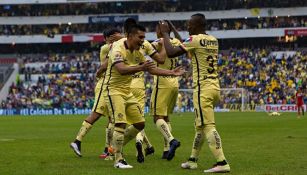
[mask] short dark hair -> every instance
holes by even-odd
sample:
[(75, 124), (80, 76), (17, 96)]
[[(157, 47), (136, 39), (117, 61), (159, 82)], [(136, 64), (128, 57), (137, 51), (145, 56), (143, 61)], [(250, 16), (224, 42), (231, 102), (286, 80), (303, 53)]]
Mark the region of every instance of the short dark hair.
[(137, 24), (137, 21), (133, 18), (127, 18), (124, 23), (124, 32), (127, 33), (128, 33), (129, 28), (132, 26)]
[(140, 30), (141, 31), (146, 32), (145, 26), (144, 28), (142, 25), (137, 24), (135, 25), (130, 26), (128, 31), (126, 32), (129, 34), (135, 33)]
[(194, 14), (190, 17), (198, 17), (198, 19), (199, 25), (205, 27), (206, 25), (206, 19), (204, 14), (200, 13), (195, 13), (197, 14)]
[(104, 30), (103, 34), (105, 37), (109, 37), (114, 34), (116, 33), (120, 33), (122, 32), (118, 29), (116, 28), (109, 28), (105, 30)]

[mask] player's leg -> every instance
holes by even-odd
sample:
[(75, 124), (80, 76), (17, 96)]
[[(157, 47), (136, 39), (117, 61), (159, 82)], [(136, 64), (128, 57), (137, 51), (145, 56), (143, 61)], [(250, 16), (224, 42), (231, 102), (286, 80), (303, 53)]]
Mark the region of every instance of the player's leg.
[(127, 122), (125, 108), (126, 108), (125, 103), (126, 102), (123, 96), (119, 95), (111, 95), (107, 94), (109, 95), (104, 96), (105, 101), (109, 110), (109, 114), (111, 115), (112, 119), (113, 122), (114, 120), (113, 142), (114, 153), (115, 157), (114, 167), (117, 168), (121, 168), (123, 169), (128, 168), (132, 168), (132, 166), (128, 164), (127, 163), (124, 159), (122, 153), (124, 141), (125, 127), (126, 129)]
[[(146, 147), (145, 150), (145, 155), (149, 155), (154, 153), (154, 149), (147, 136), (144, 130), (143, 130), (137, 134), (136, 139), (136, 141), (137, 155), (140, 151), (140, 146), (141, 144), (143, 148), (143, 143), (144, 143)], [(131, 91), (134, 96), (137, 100), (140, 106), (141, 111), (142, 109), (142, 113), (144, 116), (145, 98), (146, 98), (145, 93), (145, 89), (139, 88), (131, 88)], [(138, 154), (137, 157), (139, 157)]]
[(203, 131), (205, 135), (208, 142), (209, 148), (211, 151), (216, 160), (216, 164), (211, 168), (207, 170), (203, 171), (206, 173), (215, 172), (228, 172), (230, 171), (230, 167), (225, 158), (223, 151), (221, 138), (215, 126), (214, 109), (214, 105), (219, 101), (220, 97), (220, 92), (216, 90), (212, 89), (205, 90), (200, 93), (199, 92), (200, 98), (199, 104), (201, 108), (199, 111), (199, 114), (204, 126), (204, 130)]
[(101, 114), (100, 114), (96, 112), (92, 111), (90, 115), (84, 120), (80, 128), (75, 140), (70, 145), (70, 146), (76, 154), (77, 155), (80, 157), (82, 156), (81, 149), (81, 143), (83, 139), (90, 130), (95, 122), (100, 118)]
[[(131, 95), (127, 101), (127, 110), (126, 108), (127, 114), (127, 119), (128, 123), (132, 123), (131, 124), (126, 130), (125, 134), (125, 138), (124, 145), (130, 141), (131, 140), (135, 138), (137, 134), (142, 133), (141, 131), (144, 129), (145, 125), (145, 120), (143, 115), (143, 111), (141, 108), (141, 107), (137, 101), (137, 100), (131, 93)], [(140, 163), (144, 162), (144, 157), (142, 144), (142, 140), (140, 140), (136, 142), (137, 156), (137, 161)]]
[(109, 159), (107, 160), (112, 159), (113, 154), (112, 137), (113, 137), (114, 125), (111, 120), (111, 117), (108, 117), (109, 120), (108, 121), (107, 126), (105, 132), (105, 146), (102, 154), (98, 156), (103, 159), (104, 159), (108, 158)]
[(301, 108), (299, 104), (297, 104), (297, 111), (298, 119), (300, 116), (300, 108)]
[(82, 157), (81, 150), (81, 144), (82, 140), (90, 130), (91, 129), (93, 124), (100, 118), (100, 116), (105, 114), (104, 112), (105, 110), (103, 104), (102, 106), (103, 101), (102, 90), (102, 84), (98, 82), (96, 85), (95, 90), (95, 101), (92, 110), (91, 114), (84, 120), (74, 142), (71, 143), (70, 146), (78, 156)]
[(154, 88), (152, 93), (151, 100), (151, 114), (153, 115), (154, 119), (154, 124), (155, 122), (157, 128), (163, 136), (164, 138), (170, 146), (169, 152), (167, 154), (167, 160), (172, 160), (175, 155), (175, 153), (176, 149), (180, 146), (180, 142), (174, 138), (174, 137), (171, 132), (170, 128), (165, 119), (168, 115), (168, 110), (170, 98), (169, 99), (169, 94), (171, 94), (171, 90), (169, 89), (164, 89)]

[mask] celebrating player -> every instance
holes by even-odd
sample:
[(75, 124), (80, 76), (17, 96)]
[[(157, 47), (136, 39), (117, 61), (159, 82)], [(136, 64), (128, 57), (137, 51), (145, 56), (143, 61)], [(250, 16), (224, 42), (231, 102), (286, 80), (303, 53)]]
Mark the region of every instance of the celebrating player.
[[(114, 167), (119, 168), (133, 168), (124, 159), (122, 153), (123, 146), (136, 136), (136, 134), (145, 128), (145, 122), (142, 110), (135, 97), (131, 92), (130, 86), (132, 79), (132, 75), (141, 71), (148, 71), (152, 74), (158, 75), (175, 76), (182, 75), (184, 72), (180, 67), (173, 70), (165, 70), (157, 68), (153, 62), (147, 60), (139, 50), (143, 44), (145, 36), (145, 28), (139, 25), (135, 25), (130, 28), (127, 36), (127, 40), (121, 40), (113, 44), (112, 50), (110, 54), (110, 59), (108, 63), (105, 85), (103, 92), (109, 111), (112, 115), (112, 120), (115, 125), (113, 135), (113, 142), (115, 157), (115, 162)], [(126, 128), (127, 123), (132, 124)]]
[(191, 156), (187, 162), (182, 163), (181, 167), (185, 169), (197, 169), (197, 162), (202, 145), (204, 141), (204, 137), (206, 137), (211, 151), (218, 162), (211, 168), (203, 172), (208, 173), (222, 173), (230, 171), (230, 167), (226, 160), (223, 152), (221, 139), (215, 127), (214, 108), (220, 97), (220, 89), (217, 68), (218, 46), (218, 42), (216, 38), (210, 35), (206, 34), (205, 30), (206, 24), (205, 15), (197, 13), (191, 16), (191, 18), (188, 23), (188, 29), (190, 36), (181, 46), (173, 47), (170, 41), (169, 31), (167, 23), (164, 21), (160, 22), (160, 28), (163, 35), (166, 52), (169, 57), (175, 57), (188, 52), (192, 57), (193, 71), (193, 81), (194, 87), (193, 98), (193, 102), (195, 110), (195, 128), (196, 132), (192, 148)]
[(86, 135), (92, 127), (95, 122), (102, 116), (104, 116), (109, 117), (109, 121), (106, 130), (106, 143), (104, 152), (106, 152), (101, 156), (104, 158), (109, 155), (108, 154), (108, 147), (111, 146), (112, 135), (113, 131), (112, 132), (113, 125), (110, 121), (110, 117), (109, 116), (107, 107), (102, 96), (103, 83), (105, 79), (105, 75), (104, 73), (107, 67), (107, 62), (108, 56), (107, 56), (110, 49), (112, 43), (117, 40), (121, 38), (120, 31), (114, 28), (110, 28), (112, 29), (107, 29), (104, 33), (104, 35), (106, 40), (106, 44), (101, 47), (100, 54), (100, 59), (101, 65), (99, 69), (96, 74), (98, 81), (95, 88), (95, 101), (92, 110), (91, 114), (84, 120), (80, 129), (76, 137), (75, 141), (70, 144), (70, 146), (77, 155), (81, 157), (82, 156), (81, 151), (81, 144), (82, 140)]
[[(164, 137), (164, 149), (162, 159), (172, 160), (175, 155), (176, 149), (180, 146), (180, 142), (174, 138), (171, 132), (171, 126), (169, 118), (169, 115), (173, 113), (174, 107), (175, 107), (178, 94), (178, 77), (174, 76), (154, 76), (154, 80), (153, 89), (151, 97), (151, 115), (153, 115), (155, 124), (156, 124), (157, 128)], [(157, 67), (165, 69), (171, 70), (175, 69), (178, 62), (178, 56), (173, 58), (166, 58), (164, 64), (156, 63)], [(159, 51), (164, 49), (164, 45), (160, 44), (163, 40), (161, 32), (158, 25), (156, 31), (158, 39), (152, 43), (155, 48)], [(170, 41), (173, 46), (178, 46), (182, 43), (177, 39), (173, 37)], [(169, 33), (172, 31), (170, 30), (167, 32)]]

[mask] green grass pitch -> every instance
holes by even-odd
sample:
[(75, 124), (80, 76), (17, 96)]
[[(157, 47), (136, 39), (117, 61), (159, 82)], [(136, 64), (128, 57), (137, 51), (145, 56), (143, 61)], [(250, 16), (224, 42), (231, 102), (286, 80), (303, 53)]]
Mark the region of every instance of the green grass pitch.
[[(130, 142), (124, 149), (125, 157), (128, 163), (134, 166), (134, 169), (124, 170), (113, 168), (113, 162), (99, 159), (98, 156), (104, 147), (106, 118), (101, 118), (87, 135), (82, 144), (82, 159), (76, 156), (69, 147), (69, 143), (74, 140), (76, 134), (85, 116), (34, 116), (28, 117), (20, 116), (0, 117), (0, 175), (110, 175), (186, 175), (203, 174), (203, 170), (212, 166), (215, 161), (205, 141), (198, 163), (200, 167), (196, 170), (182, 170), (179, 165), (189, 157), (194, 135), (194, 113), (185, 113), (180, 116), (176, 115), (171, 116), (173, 135), (181, 141), (181, 147), (177, 150), (175, 158), (171, 161), (161, 160), (161, 156), (163, 145), (162, 137), (156, 128), (150, 116), (146, 116), (146, 133), (156, 150), (155, 154), (145, 158), (145, 163), (141, 164), (137, 163), (135, 155), (135, 141)], [(296, 119), (296, 113), (284, 113), (280, 116), (276, 117), (269, 116), (265, 113), (242, 112), (238, 113), (216, 113), (217, 128), (222, 138), (224, 152), (231, 166), (231, 174), (236, 175), (307, 175), (307, 118)]]

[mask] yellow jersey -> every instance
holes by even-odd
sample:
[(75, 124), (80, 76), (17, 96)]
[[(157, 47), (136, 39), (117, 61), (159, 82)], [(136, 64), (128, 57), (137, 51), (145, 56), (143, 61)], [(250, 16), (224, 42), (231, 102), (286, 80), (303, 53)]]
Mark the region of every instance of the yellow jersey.
[[(155, 74), (154, 79), (154, 87), (161, 88), (168, 88), (179, 87), (178, 81), (178, 77), (176, 76), (156, 76)], [(167, 57), (165, 60), (164, 64), (160, 64), (156, 63), (158, 68), (164, 69), (171, 70), (175, 69), (178, 64), (178, 57), (170, 58)], [(181, 42), (177, 39), (172, 37), (170, 41), (173, 46), (180, 46), (181, 44)], [(155, 48), (157, 51), (161, 51), (161, 45), (158, 43), (160, 39), (155, 40), (152, 44)]]
[[(134, 88), (145, 89), (145, 84), (144, 86), (145, 81), (144, 76), (144, 72), (142, 71), (143, 72), (139, 72), (133, 75), (132, 74), (132, 79), (131, 88)], [(139, 51), (146, 57), (149, 56), (149, 57), (153, 56), (157, 52), (153, 46), (146, 40), (145, 40), (142, 46), (141, 46)]]
[(203, 88), (211, 88), (215, 89), (220, 90), (220, 87), (218, 77), (218, 70), (217, 66), (218, 56), (218, 40), (213, 36), (205, 34), (199, 34), (197, 35), (191, 35), (187, 40), (182, 43), (181, 47), (185, 50), (190, 54), (192, 58), (193, 74), (193, 89), (197, 91)]
[[(107, 57), (108, 59), (108, 54), (112, 46), (112, 44), (103, 44), (105, 45), (101, 46), (100, 51), (100, 64), (104, 64), (103, 63), (106, 59)], [(98, 84), (102, 85), (103, 82), (105, 78), (105, 72), (103, 76), (100, 76), (100, 77), (97, 83)]]
[(108, 68), (107, 68), (105, 81), (104, 82), (104, 92), (106, 92), (107, 90), (108, 95), (114, 95), (119, 94), (128, 95), (130, 92), (130, 87), (132, 79), (132, 75), (122, 75), (118, 72), (114, 66), (116, 64), (120, 62), (122, 62), (127, 66), (134, 66), (138, 65), (146, 60), (144, 56), (139, 50), (135, 50), (132, 52), (129, 50), (125, 40), (120, 40), (118, 41), (113, 43), (112, 48), (112, 49), (109, 54)]

